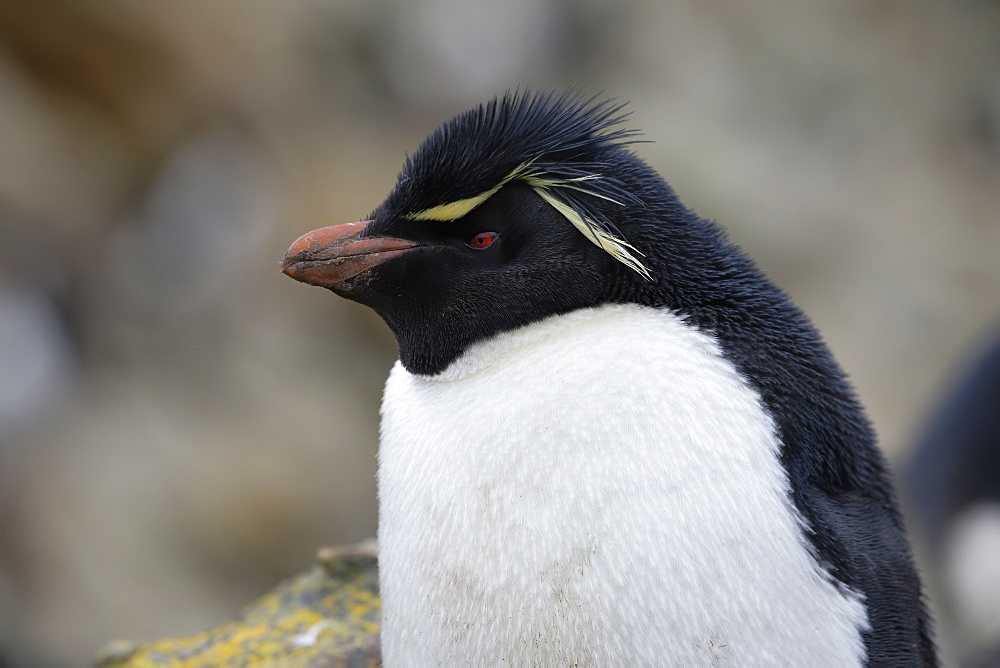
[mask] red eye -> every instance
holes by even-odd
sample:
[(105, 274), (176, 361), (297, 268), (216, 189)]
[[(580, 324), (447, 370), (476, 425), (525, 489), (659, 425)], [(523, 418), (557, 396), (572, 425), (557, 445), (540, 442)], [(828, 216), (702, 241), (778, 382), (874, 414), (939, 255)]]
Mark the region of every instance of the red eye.
[(499, 234), (495, 232), (482, 232), (472, 237), (468, 242), (469, 246), (474, 249), (484, 249), (490, 246), (495, 241)]

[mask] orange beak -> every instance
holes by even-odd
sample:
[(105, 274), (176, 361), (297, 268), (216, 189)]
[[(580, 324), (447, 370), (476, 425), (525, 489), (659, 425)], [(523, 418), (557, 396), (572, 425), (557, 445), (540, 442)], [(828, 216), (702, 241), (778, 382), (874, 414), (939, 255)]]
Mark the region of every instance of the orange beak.
[(281, 265), (281, 271), (295, 280), (312, 285), (330, 288), (349, 280), (390, 259), (397, 257), (418, 244), (412, 241), (395, 238), (360, 238), (371, 221), (364, 221), (316, 229), (298, 238), (287, 251)]

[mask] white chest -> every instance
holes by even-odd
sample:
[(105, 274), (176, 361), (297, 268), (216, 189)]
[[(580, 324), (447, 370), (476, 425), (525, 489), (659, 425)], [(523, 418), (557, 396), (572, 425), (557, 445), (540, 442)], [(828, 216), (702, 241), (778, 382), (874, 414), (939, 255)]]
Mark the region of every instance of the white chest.
[(442, 374), (431, 378), (410, 375), (397, 363), (386, 385), (379, 456), (380, 562), (383, 602), (383, 654), (387, 666), (462, 665), (812, 665), (849, 666), (862, 661), (866, 614), (862, 601), (831, 584), (809, 555), (778, 456), (773, 423), (713, 340), (665, 311), (634, 306), (607, 306), (553, 318), (474, 346)]

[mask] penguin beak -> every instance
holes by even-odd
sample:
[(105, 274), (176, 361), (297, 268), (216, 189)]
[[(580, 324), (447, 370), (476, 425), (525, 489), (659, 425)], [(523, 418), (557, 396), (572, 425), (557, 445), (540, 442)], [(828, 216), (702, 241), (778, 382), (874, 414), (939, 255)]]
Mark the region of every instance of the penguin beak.
[(418, 245), (416, 242), (403, 239), (378, 237), (360, 238), (372, 221), (363, 221), (317, 229), (298, 238), (287, 251), (281, 265), (281, 271), (290, 277), (306, 284), (330, 288), (336, 287), (386, 261), (399, 256)]

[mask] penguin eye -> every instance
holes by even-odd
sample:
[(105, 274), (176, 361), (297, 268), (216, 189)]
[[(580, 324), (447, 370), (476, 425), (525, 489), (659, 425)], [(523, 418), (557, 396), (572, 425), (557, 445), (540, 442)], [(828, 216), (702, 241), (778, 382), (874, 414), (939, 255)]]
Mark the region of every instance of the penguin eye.
[(487, 248), (495, 241), (499, 234), (495, 232), (481, 232), (470, 239), (467, 243), (471, 248), (479, 250)]

